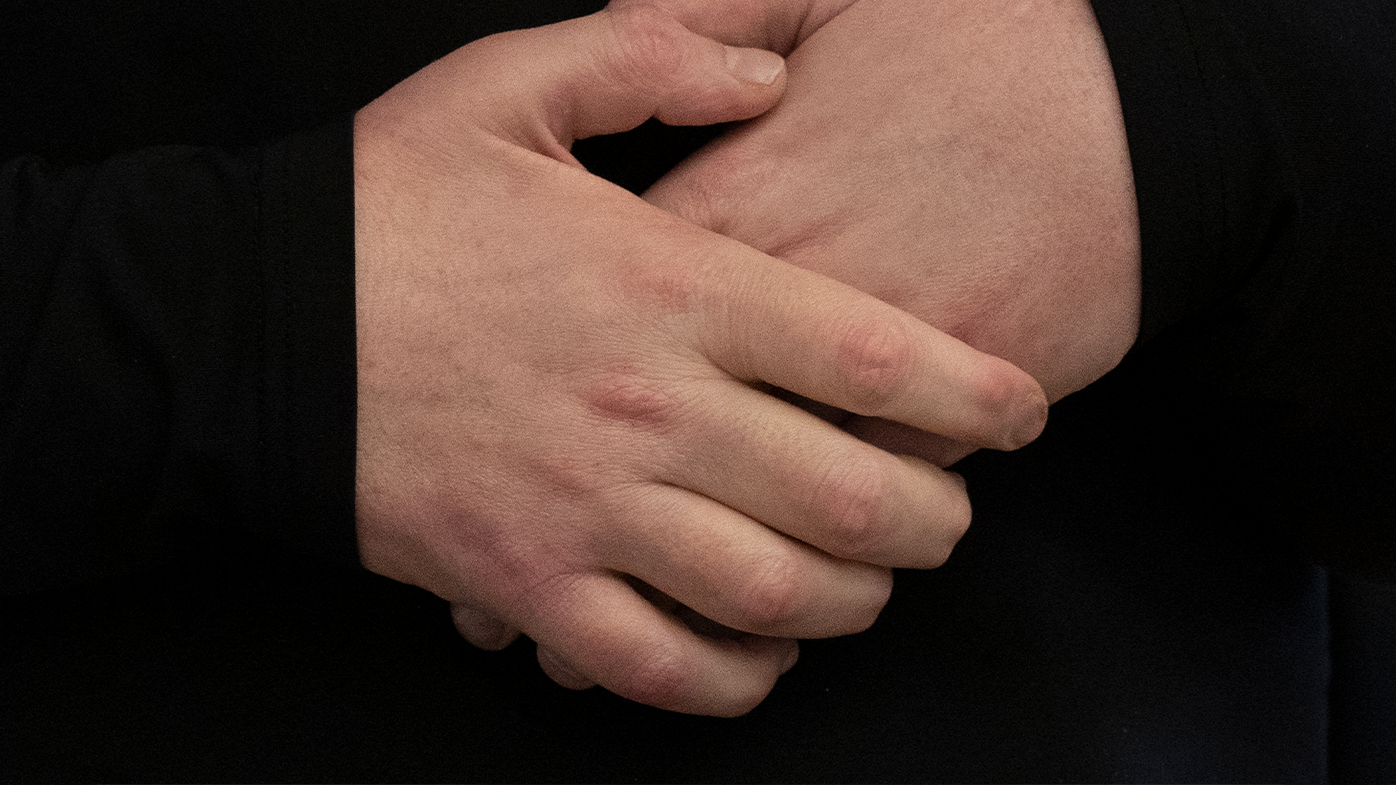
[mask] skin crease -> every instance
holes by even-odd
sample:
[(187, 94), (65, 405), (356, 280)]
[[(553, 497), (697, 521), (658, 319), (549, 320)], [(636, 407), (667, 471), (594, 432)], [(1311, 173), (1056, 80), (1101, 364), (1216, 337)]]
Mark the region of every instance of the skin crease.
[(837, 406), (990, 446), (1011, 449), (1035, 438), (1045, 419), (1045, 397), (1030, 376), (848, 286), (769, 257), (675, 217), (582, 170), (567, 151), (572, 139), (630, 129), (652, 116), (671, 123), (708, 123), (752, 117), (774, 104), (786, 82), (778, 58), (700, 38), (654, 7), (636, 6), (544, 28), (494, 36), (458, 50), (389, 91), (354, 118), (359, 373), (358, 532), (362, 562), (371, 570), (427, 589), (457, 604), (456, 621), (474, 614), (500, 621), (478, 641), (498, 645), (515, 628), (539, 642), (539, 664), (564, 686), (599, 683), (628, 698), (669, 709), (728, 716), (749, 711), (794, 662), (797, 638), (845, 634), (867, 628), (888, 598), (891, 566), (931, 567), (944, 560), (969, 521), (968, 500), (960, 478), (914, 458), (896, 458), (754, 388), (767, 383)]
[[(1140, 287), (1138, 219), (1122, 116), (1107, 51), (1087, 0), (860, 0), (851, 4), (789, 54), (790, 86), (778, 107), (697, 153), (649, 191), (646, 199), (709, 228), (870, 293), (987, 352), (1006, 358), (1035, 375), (1053, 402), (1089, 384), (1119, 363), (1138, 333)], [(837, 417), (848, 430), (887, 448), (948, 466), (972, 448), (874, 418)], [(791, 7), (777, 1), (751, 13)]]
[[(789, 56), (790, 85), (780, 104), (694, 155), (647, 192), (649, 202), (778, 257), (860, 288), (989, 353), (1008, 358), (1038, 378), (1052, 402), (1091, 383), (1119, 362), (1138, 334), (1140, 285), (1138, 220), (1124, 127), (1108, 54), (1087, 0), (758, 0), (716, 8), (707, 0), (663, 0), (660, 4), (696, 32), (733, 44), (764, 47)], [(873, 444), (948, 467), (976, 448), (960, 440), (777, 392)], [(459, 631), (478, 646), (501, 649), (518, 634), (512, 627), (473, 607), (457, 603), (452, 610)], [(588, 680), (569, 672), (564, 683), (584, 687)], [(612, 7), (650, 4), (645, 0), (617, 0)]]

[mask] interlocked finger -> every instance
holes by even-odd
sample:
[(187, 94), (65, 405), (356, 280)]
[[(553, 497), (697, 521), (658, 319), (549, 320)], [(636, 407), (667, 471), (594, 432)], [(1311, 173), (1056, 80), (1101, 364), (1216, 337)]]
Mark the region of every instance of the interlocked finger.
[(702, 414), (704, 452), (677, 463), (670, 481), (711, 498), (789, 536), (841, 558), (890, 567), (931, 568), (943, 563), (970, 523), (970, 504), (960, 477), (921, 460), (887, 453), (792, 405), (739, 384), (714, 381), (713, 409)]
[(770, 529), (713, 500), (676, 487), (656, 486), (645, 491), (634, 507), (641, 511), (630, 528), (620, 569), (640, 579), (704, 617), (728, 627), (755, 634), (791, 638), (822, 638), (863, 631), (874, 621), (891, 593), (891, 571), (884, 567), (841, 559)]
[(755, 254), (747, 264), (712, 267), (713, 276), (727, 276), (731, 297), (705, 314), (700, 340), (708, 358), (742, 380), (765, 382), (860, 415), (881, 417), (979, 446), (1013, 450), (1036, 439), (1046, 422), (1047, 404), (1042, 389), (1031, 376), (1006, 361), (981, 352), (883, 302), (823, 276)]
[(588, 678), (617, 694), (642, 703), (674, 711), (722, 716), (738, 716), (751, 710), (762, 700), (797, 655), (798, 647), (794, 640), (747, 635), (722, 640), (696, 635), (677, 619), (654, 606), (618, 576), (579, 575), (562, 597), (548, 602), (539, 628), (547, 631), (536, 639), (567, 687), (581, 687)]

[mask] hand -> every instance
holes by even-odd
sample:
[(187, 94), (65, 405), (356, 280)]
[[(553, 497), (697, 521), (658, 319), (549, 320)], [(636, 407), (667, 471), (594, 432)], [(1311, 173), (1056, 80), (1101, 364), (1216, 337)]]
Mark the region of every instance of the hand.
[[(1045, 418), (1045, 400), (1033, 379), (1004, 361), (979, 353), (882, 302), (684, 222), (581, 170), (567, 150), (573, 138), (628, 129), (653, 116), (667, 122), (706, 123), (751, 117), (775, 102), (785, 81), (778, 57), (702, 39), (654, 8), (637, 7), (481, 40), (424, 69), (358, 113), (355, 124), (359, 371), (358, 528), (365, 566), (446, 597), (474, 621), (497, 619), (495, 645), (517, 628), (537, 641), (544, 670), (569, 687), (597, 683), (635, 700), (682, 711), (732, 715), (751, 709), (795, 659), (795, 638), (846, 634), (870, 625), (888, 596), (891, 566), (931, 566), (943, 560), (969, 520), (959, 478), (922, 462), (884, 453), (753, 387), (766, 382), (838, 406), (985, 445), (1010, 448), (1035, 438)], [(734, 631), (684, 623), (679, 604)]]
[[(747, 39), (797, 47), (790, 56), (788, 93), (777, 107), (702, 150), (647, 192), (646, 199), (703, 226), (866, 291), (981, 349), (1008, 359), (1034, 375), (1054, 401), (1100, 377), (1120, 360), (1137, 335), (1140, 283), (1137, 214), (1121, 112), (1107, 53), (1087, 0), (864, 0), (826, 4), (813, 0), (759, 0), (746, 7), (770, 32)], [(972, 448), (876, 419), (846, 418), (844, 427), (889, 449), (915, 453), (946, 466)], [(702, 14), (698, 0), (669, 0), (663, 4), (704, 34), (720, 34), (721, 15)]]

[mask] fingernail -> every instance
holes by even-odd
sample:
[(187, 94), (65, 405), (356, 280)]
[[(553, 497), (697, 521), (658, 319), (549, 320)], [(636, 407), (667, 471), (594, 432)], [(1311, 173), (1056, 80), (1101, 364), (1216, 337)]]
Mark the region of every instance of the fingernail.
[(784, 58), (774, 53), (765, 50), (750, 48), (726, 47), (726, 62), (729, 72), (737, 79), (745, 82), (766, 85), (770, 85), (774, 83), (784, 68)]

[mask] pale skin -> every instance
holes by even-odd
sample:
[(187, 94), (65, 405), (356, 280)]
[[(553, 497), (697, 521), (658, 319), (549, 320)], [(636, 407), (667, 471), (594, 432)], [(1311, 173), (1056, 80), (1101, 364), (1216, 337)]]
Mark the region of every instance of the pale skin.
[[(1137, 213), (1123, 122), (1107, 52), (1087, 0), (762, 0), (715, 8), (711, 0), (663, 0), (660, 4), (693, 30), (728, 43), (789, 53), (789, 88), (778, 106), (704, 149), (645, 194), (653, 204), (775, 256), (862, 289), (991, 354), (1006, 357), (1033, 374), (1054, 401), (1093, 382), (1120, 361), (1138, 334), (1140, 283)], [(811, 408), (871, 443), (948, 467), (977, 446), (892, 420), (825, 406)], [(514, 629), (475, 607), (457, 603), (452, 611), (463, 636), (490, 649), (511, 641)], [(581, 688), (590, 681), (571, 667), (550, 670), (561, 683)]]
[[(870, 625), (889, 595), (891, 566), (930, 567), (943, 562), (969, 521), (968, 499), (959, 477), (923, 461), (882, 451), (756, 388), (769, 384), (844, 409), (979, 445), (1010, 450), (1035, 438), (1045, 421), (1046, 397), (1031, 376), (847, 285), (778, 260), (678, 218), (584, 172), (567, 152), (572, 139), (630, 129), (652, 116), (671, 123), (709, 123), (754, 117), (776, 102), (787, 81), (780, 58), (698, 37), (665, 12), (638, 6), (476, 42), (423, 70), (360, 112), (354, 121), (359, 372), (358, 535), (366, 567), (450, 599), (467, 638), (497, 648), (517, 629), (537, 641), (543, 669), (567, 687), (596, 683), (632, 699), (678, 711), (734, 716), (751, 709), (795, 660), (797, 639), (852, 633)], [(684, 624), (682, 607), (722, 625)]]
[[(790, 54), (790, 85), (779, 106), (701, 151), (653, 187), (645, 198), (690, 220), (781, 258), (853, 285), (1033, 374), (1053, 402), (1092, 383), (1120, 361), (1138, 333), (1140, 285), (1138, 220), (1127, 143), (1110, 61), (1088, 0), (859, 0), (845, 4), (808, 3), (816, 17), (843, 6)], [(872, 418), (844, 416), (844, 427), (873, 442), (948, 466), (974, 447)], [(677, 14), (701, 32), (721, 37), (722, 31), (696, 0), (671, 0)], [(753, 3), (749, 13), (798, 16), (798, 4), (774, 0)]]

